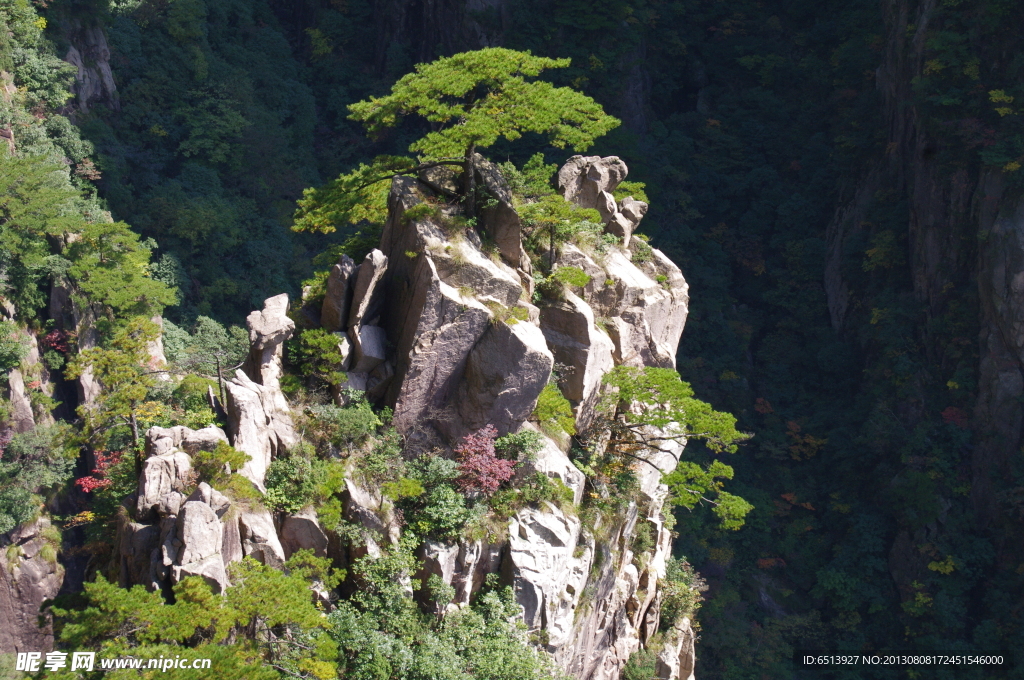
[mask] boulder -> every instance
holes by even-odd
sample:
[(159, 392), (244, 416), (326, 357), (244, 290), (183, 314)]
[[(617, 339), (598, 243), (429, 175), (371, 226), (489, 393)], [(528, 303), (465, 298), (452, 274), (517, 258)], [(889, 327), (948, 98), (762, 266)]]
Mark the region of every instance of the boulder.
[(505, 306), (514, 306), (521, 297), (523, 288), (518, 274), (503, 262), (497, 262), (486, 255), (479, 246), (466, 239), (435, 248), (429, 253), (441, 281), (461, 291), (466, 295), (481, 299), (490, 298)]
[(675, 367), (675, 355), (688, 312), (688, 287), (679, 269), (658, 250), (652, 249), (650, 261), (639, 266), (630, 261), (628, 252), (615, 248), (604, 255), (601, 266), (573, 245), (567, 244), (560, 249), (559, 262), (560, 266), (574, 266), (582, 269), (592, 278), (581, 294), (603, 325), (614, 345), (614, 363), (635, 366)]
[(203, 501), (187, 501), (181, 509), (176, 526), (175, 538), (181, 543), (175, 560), (179, 565), (199, 561), (212, 555), (219, 555), (221, 547), (223, 527), (215, 512)]
[(456, 544), (427, 540), (417, 551), (417, 556), (420, 561), (420, 569), (412, 578), (417, 584), (417, 590), (422, 590), (426, 588), (428, 579), (432, 575), (438, 576), (447, 584), (451, 585), (459, 562), (460, 546)]
[(600, 156), (587, 156), (577, 155), (569, 158), (557, 173), (557, 185), (560, 192), (567, 201), (573, 202), (581, 190), (590, 164), (601, 160)]
[(626, 177), (629, 169), (622, 160), (614, 156), (604, 158), (575, 156), (567, 161), (558, 172), (558, 186), (566, 200), (586, 208), (599, 208), (601, 193), (605, 192), (611, 194)]
[(249, 455), (250, 459), (239, 472), (253, 482), (262, 491), (266, 490), (263, 485), (266, 473), (272, 459), (280, 453), (295, 445), (298, 440), (286, 401), (278, 386), (264, 386), (251, 381), (246, 374), (239, 370), (233, 379), (226, 381), (228, 426), (234, 448)]
[(280, 568), (286, 559), (284, 551), (275, 528), (273, 519), (269, 510), (256, 510), (241, 511), (238, 516), (238, 524), (243, 554), (271, 567)]
[(288, 294), (281, 294), (264, 300), (264, 310), (251, 312), (246, 319), (250, 340), (250, 352), (243, 367), (246, 374), (257, 384), (277, 389), (282, 370), (283, 343), (290, 338), (295, 329), (295, 324), (287, 315), (289, 300)]
[(364, 325), (360, 327), (354, 327), (349, 331), (352, 341), (352, 348), (351, 371), (359, 373), (370, 373), (386, 360), (386, 345), (387, 341), (384, 329), (378, 326), (370, 325)]
[(201, 559), (181, 565), (172, 565), (170, 570), (172, 583), (177, 583), (190, 576), (200, 576), (209, 584), (215, 593), (222, 593), (228, 587), (229, 583), (224, 562), (219, 552)]
[(241, 561), (245, 555), (243, 548), (238, 516), (237, 514), (232, 514), (222, 519), (223, 529), (221, 549), (220, 552), (223, 563), (226, 569), (232, 562)]
[(15, 432), (27, 432), (35, 427), (35, 420), (22, 373), (20, 369), (13, 369), (7, 374), (8, 390), (8, 398), (11, 404), (10, 413), (10, 421)]
[(435, 415), (446, 409), (455, 394), (469, 353), (487, 328), (491, 314), (478, 298), (488, 298), (507, 307), (516, 303), (523, 291), (518, 274), (504, 263), (491, 260), (472, 241), (471, 229), (463, 240), (451, 241), (436, 219), (431, 217), (408, 223), (402, 216), (406, 211), (422, 201), (426, 189), (411, 178), (395, 177), (389, 198), (389, 217), (382, 236), (381, 248), (389, 257), (389, 269), (384, 281), (388, 303), (381, 311), (380, 323), (393, 347), (394, 371), (382, 400), (395, 408), (395, 427), (408, 437), (413, 430), (427, 439), (434, 437), (431, 423), (436, 421)]
[(486, 330), (468, 357), (464, 374), (458, 389), (455, 404), (459, 418), (455, 422), (460, 428), (460, 432), (447, 432), (450, 440), (490, 424), (496, 428), (499, 436), (515, 431), (532, 413), (539, 395), (550, 377), (554, 359), (539, 328), (527, 322), (507, 323), (493, 322)]
[(460, 176), (462, 169), (449, 165), (441, 165), (422, 169), (417, 174), (420, 181), (436, 193), (454, 196), (460, 189)]
[(218, 427), (209, 427), (198, 430), (193, 430), (183, 426), (176, 426), (169, 428), (153, 427), (146, 431), (144, 439), (145, 452), (147, 456), (160, 455), (179, 448), (192, 456), (200, 450), (209, 451), (214, 450), (219, 442), (228, 442), (226, 434)]
[(501, 543), (494, 543), (484, 540), (468, 541), (464, 540), (459, 543), (459, 550), (452, 574), (450, 584), (455, 588), (456, 592), (454, 603), (458, 605), (468, 605), (484, 585), (487, 575), (499, 571), (505, 545)]
[(430, 258), (422, 258), (421, 279), (407, 294), (408, 304), (389, 305), (390, 312), (384, 319), (399, 329), (396, 351), (395, 378), (388, 389), (386, 400), (395, 403), (393, 425), (403, 434), (426, 424), (433, 412), (441, 408), (455, 391), (468, 355), (489, 325), (490, 313), (482, 304), (471, 298), (463, 298), (458, 291), (441, 281)]
[(366, 255), (355, 274), (353, 288), (351, 307), (348, 320), (348, 326), (349, 330), (358, 329), (365, 322), (370, 322), (379, 312), (379, 308), (383, 298), (383, 288), (379, 285), (388, 267), (388, 257), (377, 248)]
[(316, 556), (323, 557), (327, 555), (328, 537), (320, 525), (314, 508), (308, 507), (286, 518), (282, 524), (280, 536), (285, 555), (288, 559), (297, 551), (307, 549), (312, 550)]
[(540, 327), (556, 361), (570, 368), (561, 379), (559, 385), (564, 395), (573, 404), (579, 424), (584, 428), (600, 392), (602, 376), (614, 367), (613, 354), (614, 346), (607, 334), (596, 326), (593, 312), (589, 306), (574, 294), (567, 291), (564, 296), (564, 301), (551, 303), (540, 310)]
[(158, 510), (163, 508), (166, 516), (173, 505), (173, 500), (166, 498), (173, 492), (182, 492), (190, 482), (191, 458), (182, 451), (173, 449), (165, 453), (151, 456), (144, 461), (142, 472), (139, 478), (137, 507), (139, 520), (149, 519), (158, 514)]
[(348, 320), (353, 292), (353, 276), (356, 270), (356, 264), (346, 255), (342, 255), (337, 264), (332, 267), (329, 273), (326, 285), (326, 291), (322, 305), (320, 319), (322, 328), (332, 333), (346, 330), (348, 326)]
[(209, 485), (205, 482), (201, 482), (198, 486), (188, 498), (187, 501), (196, 501), (204, 503), (213, 510), (218, 519), (223, 518), (231, 506), (231, 502), (229, 498)]

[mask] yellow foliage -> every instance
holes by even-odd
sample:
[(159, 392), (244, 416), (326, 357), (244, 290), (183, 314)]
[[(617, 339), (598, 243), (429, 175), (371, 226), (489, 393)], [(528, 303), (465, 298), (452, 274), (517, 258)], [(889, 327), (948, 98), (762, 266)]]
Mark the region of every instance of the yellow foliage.
[(951, 554), (941, 561), (933, 561), (928, 564), (928, 569), (945, 575), (949, 575), (955, 571), (956, 567), (955, 562)]

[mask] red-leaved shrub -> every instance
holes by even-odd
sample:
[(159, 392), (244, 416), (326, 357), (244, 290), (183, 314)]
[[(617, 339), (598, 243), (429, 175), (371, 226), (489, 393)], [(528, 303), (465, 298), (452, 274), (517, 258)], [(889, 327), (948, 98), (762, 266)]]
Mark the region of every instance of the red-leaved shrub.
[(498, 490), (501, 485), (512, 478), (517, 461), (500, 459), (495, 453), (494, 442), (497, 432), (492, 425), (488, 425), (477, 432), (467, 435), (455, 450), (460, 459), (459, 470), (461, 474), (457, 482), (464, 491), (492, 494)]
[(79, 478), (75, 480), (75, 484), (83, 491), (88, 493), (106, 488), (112, 484), (112, 480), (106, 476), (110, 467), (120, 461), (123, 452), (117, 451), (106, 454), (102, 451), (95, 451), (96, 465), (90, 476)]

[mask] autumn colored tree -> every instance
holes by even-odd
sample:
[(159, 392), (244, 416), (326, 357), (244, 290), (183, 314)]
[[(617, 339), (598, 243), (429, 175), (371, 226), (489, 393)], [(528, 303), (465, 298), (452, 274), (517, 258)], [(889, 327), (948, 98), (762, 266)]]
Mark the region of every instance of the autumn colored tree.
[(501, 485), (510, 480), (513, 476), (517, 461), (501, 459), (496, 455), (495, 448), (496, 429), (491, 425), (465, 436), (461, 444), (454, 449), (460, 459), (458, 470), (461, 474), (456, 483), (465, 491), (481, 493), (489, 495), (497, 491)]

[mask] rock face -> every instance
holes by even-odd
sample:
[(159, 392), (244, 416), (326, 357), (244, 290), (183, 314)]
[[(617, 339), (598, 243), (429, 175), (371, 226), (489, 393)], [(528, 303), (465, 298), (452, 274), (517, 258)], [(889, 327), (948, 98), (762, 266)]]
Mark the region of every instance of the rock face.
[[(559, 184), (566, 198), (601, 211), (608, 231), (622, 237), (622, 245), (596, 252), (566, 243), (556, 252), (555, 267), (579, 267), (592, 277), (585, 287), (530, 304), (531, 265), (520, 243), (522, 226), (497, 166), (478, 158), (478, 182), (492, 197), (480, 219), (481, 230), (494, 246), (488, 251), (480, 234), (463, 226), (436, 200), (429, 210), (408, 211), (439, 193), (446, 196), (451, 177), (444, 172), (424, 173), (426, 180), (396, 176), (389, 197), (389, 214), (379, 246), (358, 265), (344, 258), (331, 270), (320, 318), (321, 327), (337, 335), (349, 388), (363, 390), (371, 401), (394, 408), (393, 425), (405, 438), (407, 456), (429, 448), (450, 449), (465, 435), (492, 424), (500, 435), (528, 430), (540, 433), (541, 448), (515, 471), (520, 482), (542, 473), (565, 484), (573, 499), (524, 507), (510, 519), (507, 535), (445, 543), (429, 541), (419, 547), (419, 583), (435, 574), (456, 589), (451, 608), (467, 605), (493, 573), (512, 586), (527, 626), (564, 672), (580, 680), (617, 680), (630, 655), (653, 640), (660, 623), (659, 583), (671, 550), (671, 533), (662, 525), (661, 512), (667, 493), (661, 475), (675, 467), (681, 446), (638, 468), (639, 494), (622, 512), (585, 529), (577, 514), (588, 480), (569, 458), (570, 437), (544, 434), (530, 421), (539, 396), (557, 368), (558, 387), (573, 406), (578, 428), (586, 427), (602, 394), (602, 377), (617, 365), (671, 367), (686, 317), (687, 286), (677, 266), (632, 235), (647, 206), (628, 197), (617, 203), (612, 194), (628, 172), (621, 159), (577, 156), (559, 171)], [(342, 496), (344, 519), (360, 529), (364, 541), (345, 547), (332, 529), (322, 527), (314, 507), (286, 516), (236, 504), (207, 484), (195, 484), (191, 456), (226, 440), (251, 457), (240, 472), (261, 490), (271, 461), (298, 441), (288, 404), (279, 387), (282, 344), (294, 330), (286, 296), (276, 296), (248, 318), (252, 348), (244, 369), (226, 383), (228, 431), (152, 428), (147, 434), (147, 456), (138, 489), (136, 518), (122, 523), (120, 539), (121, 584), (165, 588), (190, 575), (200, 575), (219, 591), (229, 586), (229, 564), (248, 556), (278, 569), (298, 550), (310, 550), (344, 568), (365, 555), (377, 556), (401, 539), (402, 519), (380, 489), (366, 488), (350, 473)], [(692, 677), (694, 634), (684, 619), (660, 639), (659, 677), (676, 680)], [(644, 522), (655, 544), (635, 556), (630, 547)]]
[(0, 538), (0, 548), (4, 549), (6, 557), (0, 565), (0, 622), (0, 652), (8, 653), (25, 652), (46, 652), (53, 649), (54, 638), (51, 618), (40, 618), (40, 607), (44, 601), (56, 597), (63, 581), (64, 573), (56, 558), (56, 548), (46, 536), (50, 523), (44, 517), (35, 521), (17, 528)]
[(353, 293), (352, 278), (356, 268), (355, 264), (347, 255), (343, 255), (332, 268), (328, 276), (326, 291), (321, 310), (321, 323), (323, 328), (330, 332), (346, 331), (348, 324), (348, 317)]
[[(619, 158), (574, 157), (559, 171), (559, 186), (567, 200), (600, 210), (607, 231), (620, 237), (623, 246), (592, 254), (568, 243), (559, 249), (556, 266), (578, 266), (592, 278), (578, 295), (567, 290), (560, 300), (542, 302), (539, 310), (520, 300), (527, 285), (529, 263), (518, 242), (522, 228), (497, 167), (478, 159), (478, 181), (494, 199), (481, 215), (480, 226), (497, 248), (489, 258), (474, 231), (459, 232), (442, 211), (409, 221), (404, 215), (442, 187), (442, 182), (395, 177), (379, 255), (372, 253), (360, 268), (372, 293), (355, 292), (348, 333), (354, 344), (367, 329), (378, 325), (389, 342), (378, 366), (395, 366), (382, 402), (394, 406), (394, 424), (413, 446), (450, 446), (463, 435), (491, 424), (502, 434), (532, 427), (527, 421), (554, 366), (561, 363), (559, 387), (573, 406), (579, 427), (587, 425), (600, 394), (603, 376), (616, 365), (672, 367), (687, 313), (688, 289), (680, 270), (663, 255), (632, 236), (648, 206), (630, 197), (617, 202), (612, 194), (629, 171)], [(417, 579), (436, 574), (456, 588), (455, 604), (466, 603), (488, 574), (498, 571), (512, 584), (529, 629), (546, 633), (546, 649), (572, 677), (587, 680), (617, 680), (628, 657), (657, 632), (660, 610), (657, 582), (664, 574), (672, 537), (659, 518), (667, 491), (660, 483), (661, 472), (674, 469), (680, 450), (655, 460), (661, 469), (639, 470), (643, 501), (599, 531), (610, 538), (597, 542), (571, 511), (548, 504), (524, 509), (513, 518), (505, 544), (463, 541), (455, 544), (426, 543), (419, 552), (423, 565)], [(518, 469), (519, 479), (539, 472), (560, 480), (572, 490), (575, 503), (582, 499), (586, 479), (565, 454), (564, 444), (544, 437), (542, 450)], [(352, 488), (345, 513), (380, 537), (395, 533), (379, 515), (377, 499)], [(676, 678), (689, 676), (693, 658), (691, 637), (673, 633), (661, 670)], [(627, 549), (641, 522), (651, 522), (656, 546), (642, 556)], [(361, 296), (374, 311), (360, 317), (355, 303)]]
[(88, 113), (90, 106), (101, 103), (114, 110), (120, 109), (115, 82), (110, 65), (110, 52), (103, 28), (97, 25), (83, 27), (77, 19), (72, 19), (69, 23), (68, 39), (70, 46), (64, 60), (77, 68), (72, 91), (76, 96), (75, 104), (82, 113)]
[(228, 421), (232, 444), (237, 449), (249, 455), (250, 459), (239, 472), (262, 489), (266, 473), (272, 459), (279, 453), (295, 445), (297, 439), (287, 403), (277, 384), (266, 386), (255, 383), (239, 369), (234, 378), (226, 382)]
[[(289, 299), (286, 293), (265, 300), (264, 310), (251, 312), (246, 320), (249, 331), (251, 348), (244, 366), (244, 371), (253, 382), (268, 387), (277, 387), (282, 371), (282, 362), (283, 344), (294, 332), (295, 324), (287, 315)], [(287, 405), (281, 397), (286, 411)]]

